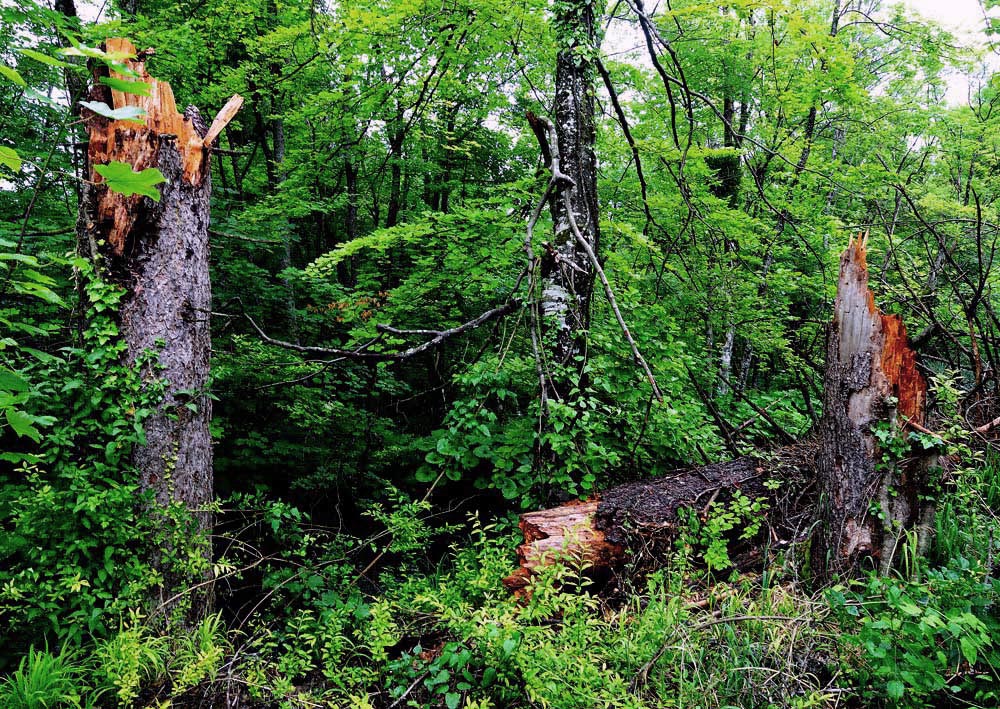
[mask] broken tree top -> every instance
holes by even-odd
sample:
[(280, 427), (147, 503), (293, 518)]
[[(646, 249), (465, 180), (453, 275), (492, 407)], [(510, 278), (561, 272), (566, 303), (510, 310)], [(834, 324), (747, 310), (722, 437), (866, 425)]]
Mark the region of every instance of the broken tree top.
[[(148, 74), (142, 61), (138, 61), (136, 47), (126, 39), (114, 38), (106, 40), (104, 47), (107, 54), (118, 57), (132, 57), (121, 61), (134, 75), (126, 76), (102, 66), (97, 73), (113, 80), (147, 86), (142, 95), (111, 88), (95, 81), (91, 98), (107, 103), (113, 111), (130, 106), (140, 109), (145, 113), (139, 120), (110, 120), (85, 109), (84, 115), (89, 127), (88, 157), (90, 168), (90, 180), (100, 184), (104, 179), (94, 171), (94, 166), (108, 164), (115, 161), (127, 163), (137, 172), (158, 166), (161, 141), (174, 142), (181, 159), (182, 173), (179, 177), (192, 185), (199, 186), (210, 169), (207, 150), (241, 107), (244, 98), (235, 94), (221, 110), (203, 137), (191, 119), (178, 112), (170, 84), (156, 79)], [(97, 216), (100, 222), (109, 226), (106, 238), (112, 250), (119, 256), (135, 218), (135, 208), (142, 197), (138, 195), (125, 196), (108, 190), (100, 199)]]
[[(915, 354), (908, 344), (905, 326), (900, 315), (886, 314), (877, 308), (872, 291), (868, 287), (868, 272), (866, 258), (867, 234), (852, 238), (848, 247), (842, 255), (833, 326), (839, 331), (838, 353), (838, 362), (843, 366), (850, 366), (854, 357), (871, 357), (871, 385), (883, 396), (890, 395), (898, 399), (898, 414), (917, 424), (923, 424), (927, 382), (917, 368)], [(867, 402), (855, 401), (852, 396), (851, 407), (855, 408)], [(868, 421), (857, 421), (862, 425)]]

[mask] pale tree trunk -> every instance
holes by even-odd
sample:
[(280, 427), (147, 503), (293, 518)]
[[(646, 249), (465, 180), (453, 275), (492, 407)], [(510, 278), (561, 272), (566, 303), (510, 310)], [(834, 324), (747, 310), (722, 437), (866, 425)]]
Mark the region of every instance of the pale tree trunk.
[[(150, 78), (139, 61), (126, 62), (151, 88), (149, 97), (113, 91), (95, 81), (92, 98), (114, 107), (137, 106), (147, 111), (144, 125), (105, 119), (87, 111), (84, 117), (89, 125), (88, 172), (91, 182), (102, 182), (93, 166), (119, 161), (132, 165), (134, 171), (157, 167), (165, 177), (158, 203), (142, 195), (125, 196), (97, 183), (85, 186), (78, 226), (82, 242), (103, 256), (109, 277), (126, 289), (120, 307), (120, 332), (126, 343), (128, 363), (142, 362), (142, 380), (165, 382), (164, 398), (145, 422), (146, 445), (137, 447), (132, 456), (142, 490), (151, 492), (156, 506), (146, 513), (163, 516), (166, 529), (171, 515), (165, 509), (178, 504), (190, 513), (198, 535), (208, 535), (212, 522), (213, 469), (210, 432), (211, 402), (207, 389), (209, 373), (211, 296), (209, 274), (210, 144), (243, 102), (234, 96), (204, 137), (196, 109), (183, 116), (177, 112), (169, 84)], [(164, 578), (152, 606), (171, 611), (178, 607), (175, 590), (205, 581), (210, 573), (209, 557), (196, 574), (182, 572), (166, 561), (172, 554), (168, 547), (153, 562)], [(183, 608), (189, 620), (205, 614), (212, 600), (205, 584), (199, 592), (187, 595)], [(107, 40), (107, 51), (135, 52), (135, 48), (125, 40)]]
[[(599, 242), (594, 88), (595, 72), (594, 58), (599, 48), (598, 11), (596, 0), (574, 0), (556, 4), (555, 26), (562, 45), (557, 57), (555, 92), (555, 123), (561, 172), (575, 183), (569, 189), (569, 204), (579, 230), (594, 252), (598, 253)], [(573, 233), (565, 200), (561, 191), (552, 194), (551, 209), (554, 226), (553, 241), (542, 258), (542, 288), (541, 309), (546, 321), (546, 330), (554, 338), (548, 353), (556, 364), (568, 364), (574, 356), (582, 353), (581, 333), (589, 327), (590, 302), (595, 272), (588, 255)]]

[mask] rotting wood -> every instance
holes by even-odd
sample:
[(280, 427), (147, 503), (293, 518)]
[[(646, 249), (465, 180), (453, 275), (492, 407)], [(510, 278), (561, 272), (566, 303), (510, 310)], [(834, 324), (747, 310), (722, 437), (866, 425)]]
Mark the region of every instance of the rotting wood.
[[(108, 39), (104, 49), (118, 58), (137, 76), (126, 76), (97, 65), (90, 98), (117, 109), (132, 105), (146, 112), (140, 122), (110, 120), (85, 109), (82, 115), (88, 126), (88, 181), (82, 193), (78, 230), (80, 249), (99, 261), (102, 272), (125, 290), (119, 306), (119, 323), (129, 365), (140, 363), (143, 382), (164, 382), (163, 398), (143, 423), (146, 443), (133, 449), (132, 462), (138, 472), (140, 489), (151, 493), (155, 505), (146, 514), (163, 515), (165, 546), (150, 561), (163, 577), (150, 602), (153, 609), (172, 615), (176, 611), (192, 622), (203, 616), (211, 606), (210, 546), (205, 542), (203, 572), (192, 573), (173, 564), (168, 531), (176, 521), (162, 510), (179, 503), (193, 516), (203, 536), (212, 526), (213, 469), (210, 432), (211, 400), (207, 389), (209, 376), (211, 292), (209, 274), (210, 140), (233, 118), (243, 99), (234, 95), (203, 139), (192, 117), (201, 118), (196, 109), (178, 113), (170, 85), (149, 76), (134, 46), (125, 39)], [(127, 196), (109, 190), (93, 167), (117, 161), (131, 165), (134, 172), (156, 167), (164, 175), (159, 202), (140, 195)], [(148, 85), (148, 96), (113, 90), (99, 80), (106, 76)], [(193, 530), (175, 528), (178, 534), (189, 535)], [(187, 595), (175, 593), (179, 588), (192, 590)]]

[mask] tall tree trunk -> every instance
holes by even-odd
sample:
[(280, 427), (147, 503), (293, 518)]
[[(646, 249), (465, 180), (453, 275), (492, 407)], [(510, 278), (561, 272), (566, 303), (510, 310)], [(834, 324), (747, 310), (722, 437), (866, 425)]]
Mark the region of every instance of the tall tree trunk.
[[(568, 200), (576, 225), (595, 253), (599, 251), (595, 110), (594, 58), (599, 49), (597, 0), (573, 0), (556, 4), (555, 24), (561, 46), (557, 56), (555, 91), (555, 124), (561, 161), (560, 171), (573, 181)], [(573, 233), (565, 200), (560, 192), (553, 195), (551, 210), (554, 227), (553, 242), (542, 262), (542, 313), (546, 317), (548, 330), (555, 336), (550, 355), (556, 363), (565, 364), (582, 351), (580, 336), (589, 326), (589, 316), (594, 270), (585, 250)]]
[[(85, 186), (78, 226), (82, 244), (99, 245), (110, 276), (126, 289), (120, 308), (120, 329), (126, 344), (129, 363), (141, 362), (143, 381), (164, 381), (164, 398), (145, 422), (146, 443), (132, 453), (142, 489), (151, 492), (156, 506), (147, 512), (169, 518), (168, 507), (179, 503), (191, 513), (199, 534), (206, 535), (213, 521), (208, 508), (214, 490), (210, 430), (211, 400), (206, 389), (209, 377), (211, 296), (209, 274), (210, 144), (243, 101), (235, 96), (204, 137), (196, 128), (196, 121), (177, 112), (169, 84), (150, 78), (139, 60), (126, 63), (151, 87), (149, 97), (113, 91), (96, 81), (90, 96), (115, 108), (138, 106), (147, 112), (143, 126), (123, 121), (110, 121), (86, 110), (84, 118), (89, 124), (88, 175), (92, 183)], [(93, 167), (115, 161), (129, 163), (135, 171), (158, 167), (164, 177), (159, 202), (140, 195), (128, 196), (109, 190)], [(173, 610), (175, 603), (164, 603), (173, 592), (209, 577), (209, 558), (195, 577), (167, 561), (172, 551), (166, 548), (154, 562), (164, 579), (153, 604)], [(210, 593), (202, 592), (189, 596), (188, 619), (198, 618), (210, 608)], [(106, 50), (135, 53), (135, 48), (126, 40), (108, 39)], [(96, 73), (108, 75), (103, 67)]]

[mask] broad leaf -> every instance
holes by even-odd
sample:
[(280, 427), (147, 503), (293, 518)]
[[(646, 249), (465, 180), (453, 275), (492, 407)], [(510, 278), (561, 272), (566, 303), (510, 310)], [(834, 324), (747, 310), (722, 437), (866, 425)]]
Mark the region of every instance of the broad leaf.
[(26, 436), (31, 438), (38, 443), (41, 437), (39, 431), (34, 427), (35, 419), (28, 414), (17, 409), (7, 409), (5, 413), (7, 422), (18, 436)]
[(26, 87), (26, 82), (17, 71), (5, 65), (0, 64), (0, 74), (21, 87)]
[(147, 196), (158, 202), (160, 198), (160, 192), (154, 186), (167, 180), (157, 168), (148, 168), (140, 172), (135, 172), (129, 164), (116, 161), (106, 165), (94, 165), (94, 170), (103, 177), (110, 190), (129, 196), (136, 194)]
[(113, 109), (103, 102), (91, 101), (81, 101), (80, 104), (97, 114), (112, 120), (123, 120), (135, 123), (142, 124), (141, 118), (145, 117), (146, 113), (143, 109), (133, 106), (124, 106), (117, 109)]
[(28, 57), (45, 64), (56, 67), (63, 68), (72, 68), (75, 66), (37, 51), (25, 48), (16, 50)]
[(0, 164), (6, 167), (16, 173), (20, 171), (22, 165), (22, 161), (16, 151), (8, 147), (0, 146)]
[(109, 77), (100, 77), (99, 82), (110, 87), (110, 88), (131, 94), (146, 96), (150, 96), (151, 85), (140, 81), (130, 81)]
[(0, 389), (12, 392), (23, 392), (28, 391), (30, 387), (30, 383), (14, 371), (0, 367)]

